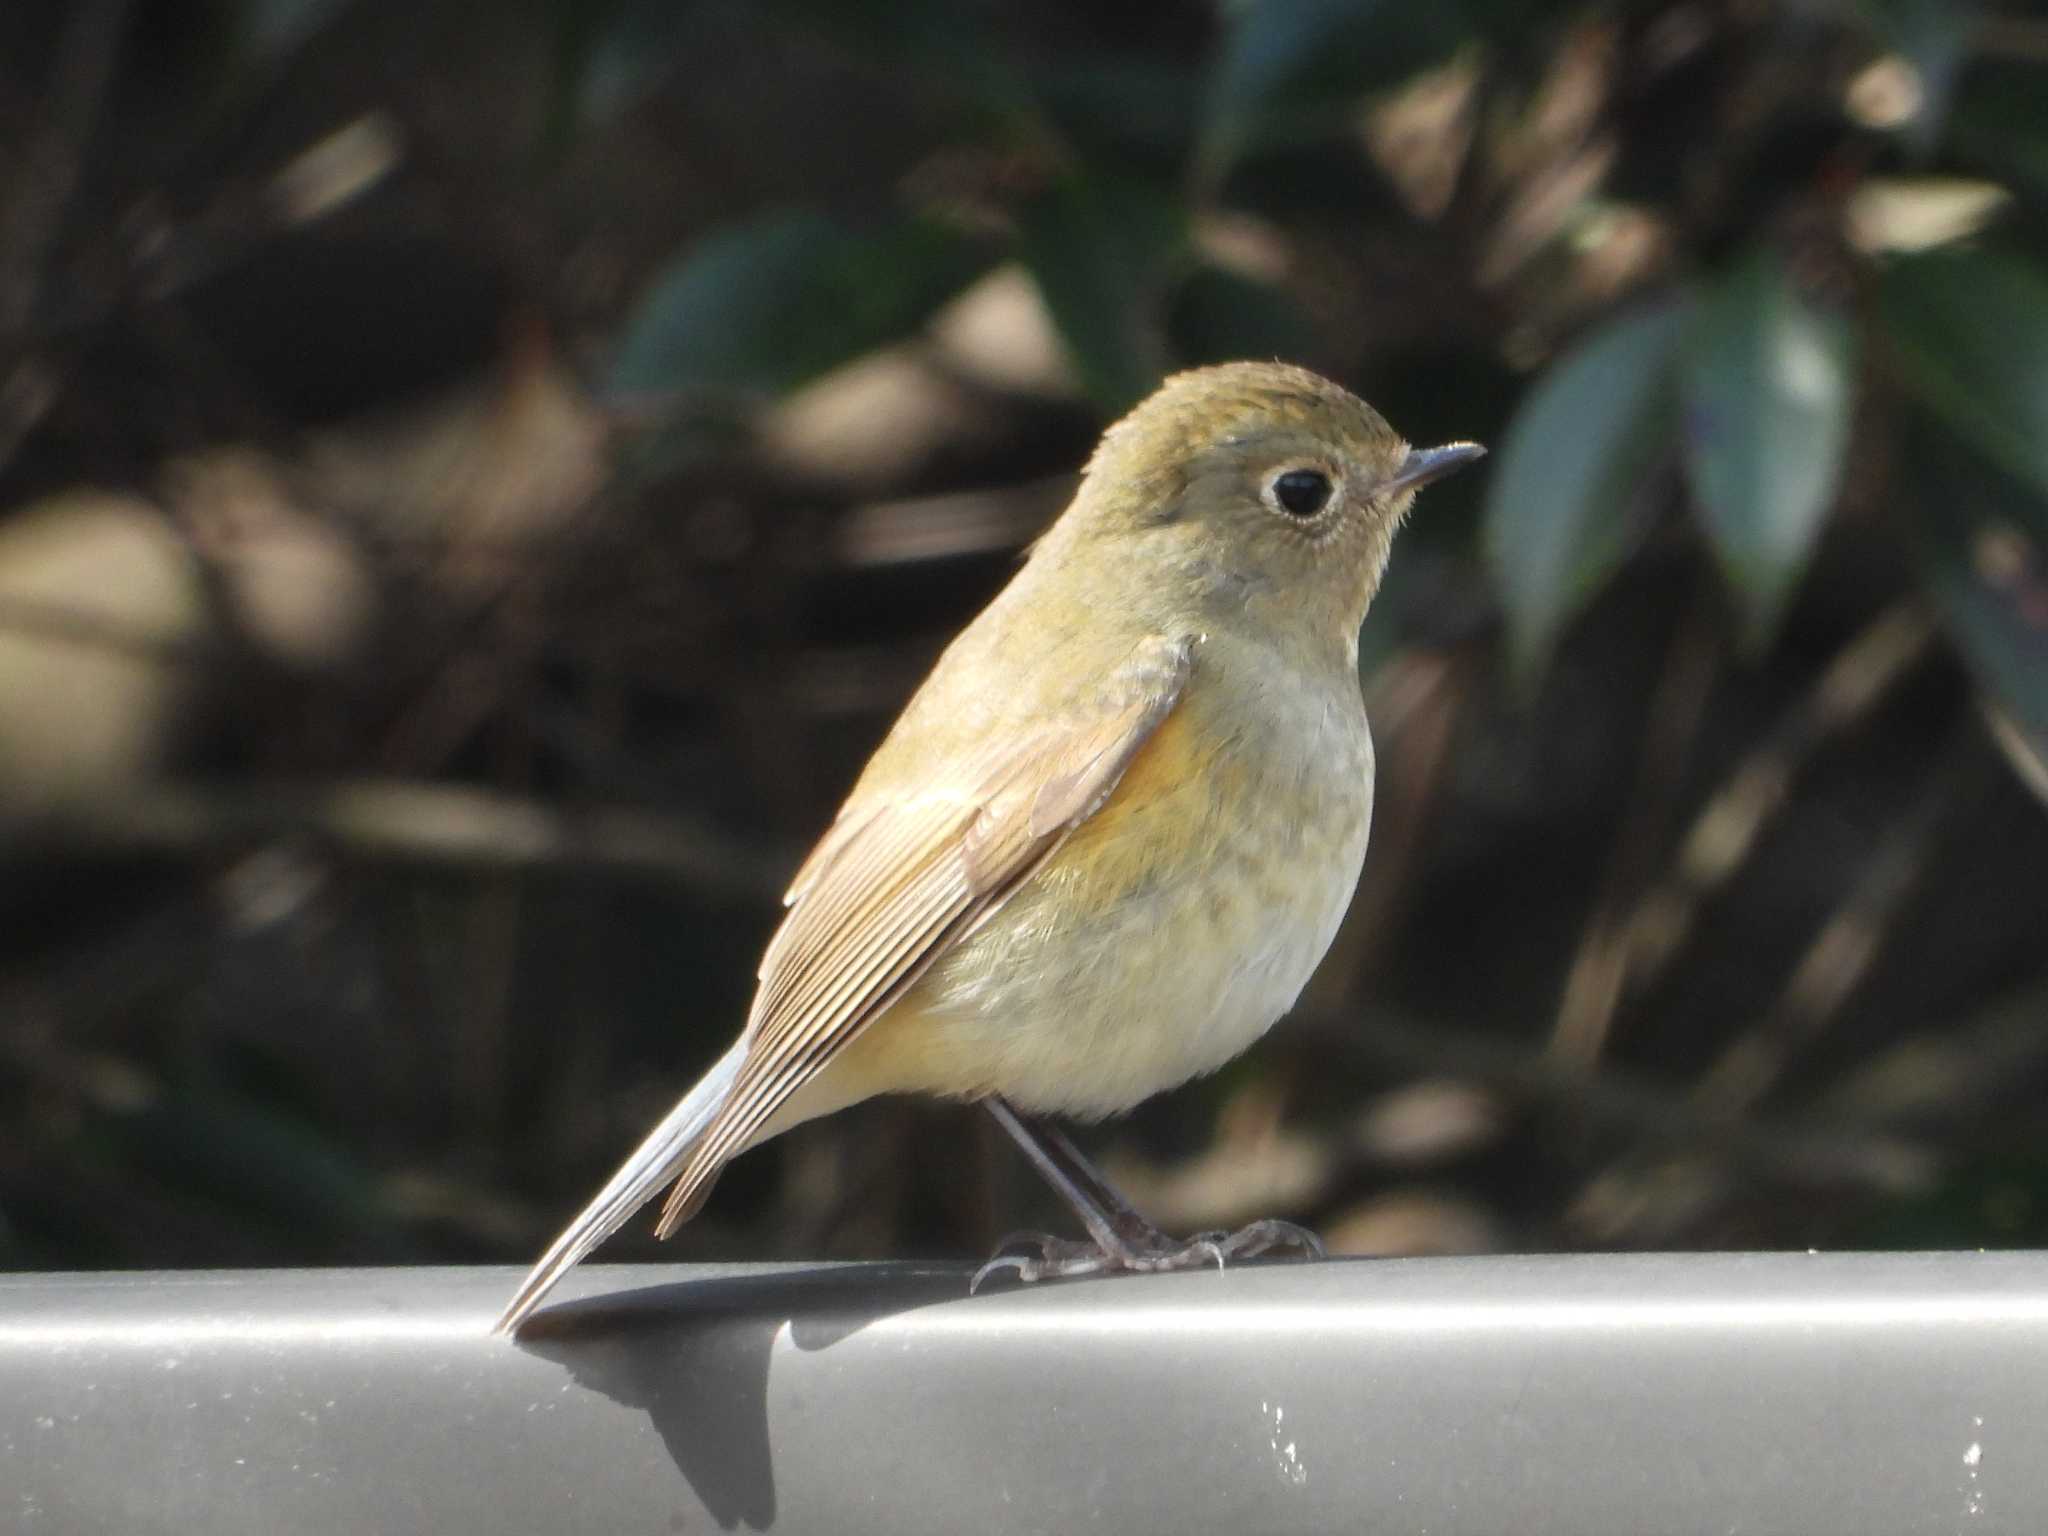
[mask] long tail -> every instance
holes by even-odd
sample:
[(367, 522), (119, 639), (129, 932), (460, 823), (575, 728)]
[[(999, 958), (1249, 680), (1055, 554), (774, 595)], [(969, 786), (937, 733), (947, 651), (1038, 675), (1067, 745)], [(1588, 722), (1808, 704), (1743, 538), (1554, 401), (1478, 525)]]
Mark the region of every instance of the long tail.
[(561, 1233), (529, 1272), (493, 1330), (509, 1334), (532, 1312), (563, 1276), (664, 1188), (677, 1174), (693, 1143), (729, 1095), (744, 1056), (743, 1042), (735, 1044), (702, 1078), (631, 1155), (584, 1210)]

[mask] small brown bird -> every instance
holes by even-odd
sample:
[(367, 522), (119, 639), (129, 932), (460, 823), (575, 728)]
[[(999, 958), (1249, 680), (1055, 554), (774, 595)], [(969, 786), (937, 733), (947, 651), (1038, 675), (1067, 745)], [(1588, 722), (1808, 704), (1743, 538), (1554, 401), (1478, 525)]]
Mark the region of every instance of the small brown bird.
[(1290, 1007), (1332, 941), (1362, 868), (1372, 804), (1374, 757), (1357, 674), (1358, 632), (1416, 489), (1482, 455), (1474, 443), (1412, 450), (1373, 409), (1337, 385), (1294, 366), (1242, 363), (1179, 374), (1105, 433), (1071, 505), (1035, 545), (1017, 576), (950, 646), (872, 758), (833, 824), (793, 878), (741, 1038), (667, 1116), (533, 1267), (497, 1326), (514, 1329), (570, 1267), (668, 1185), (657, 1233), (665, 1237), (698, 1209), (731, 1158), (797, 1124), (882, 1093), (919, 1092), (984, 1103), (1082, 1218), (1089, 1243), (1042, 1238), (989, 1264), (1021, 1276), (1190, 1267), (1291, 1245), (1319, 1255), (1314, 1236), (1280, 1221), (1178, 1243), (1144, 1221), (1056, 1130), (1026, 1124), (1018, 1111), (1092, 1119), (1116, 1113), (1234, 1058)]

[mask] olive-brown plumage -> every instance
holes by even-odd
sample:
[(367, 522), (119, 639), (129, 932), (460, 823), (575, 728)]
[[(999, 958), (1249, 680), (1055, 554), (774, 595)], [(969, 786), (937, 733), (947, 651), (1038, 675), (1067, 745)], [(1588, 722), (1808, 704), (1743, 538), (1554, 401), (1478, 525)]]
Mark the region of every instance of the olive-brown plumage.
[(499, 1326), (513, 1327), (571, 1265), (668, 1184), (663, 1235), (696, 1210), (730, 1157), (798, 1123), (882, 1092), (927, 1092), (1043, 1113), (1099, 1118), (1224, 1063), (1291, 1006), (1334, 935), (1364, 859), (1372, 802), (1373, 752), (1357, 679), (1357, 632), (1417, 486), (1479, 454), (1471, 444), (1413, 452), (1372, 408), (1315, 374), (1276, 364), (1235, 364), (1177, 375), (1104, 435), (1072, 504), (1041, 538), (1012, 582), (947, 650), (870, 761), (833, 824), (794, 878), (742, 1037), (537, 1263)]

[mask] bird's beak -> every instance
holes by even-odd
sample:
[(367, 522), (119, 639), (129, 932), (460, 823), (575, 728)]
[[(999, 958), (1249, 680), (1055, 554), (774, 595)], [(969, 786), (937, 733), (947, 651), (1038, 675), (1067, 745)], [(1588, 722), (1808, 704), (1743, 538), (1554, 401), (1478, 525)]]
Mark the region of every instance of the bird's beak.
[(1488, 450), (1474, 442), (1455, 442), (1441, 446), (1410, 450), (1396, 472), (1378, 488), (1384, 492), (1397, 492), (1418, 488), (1444, 477), (1483, 457)]

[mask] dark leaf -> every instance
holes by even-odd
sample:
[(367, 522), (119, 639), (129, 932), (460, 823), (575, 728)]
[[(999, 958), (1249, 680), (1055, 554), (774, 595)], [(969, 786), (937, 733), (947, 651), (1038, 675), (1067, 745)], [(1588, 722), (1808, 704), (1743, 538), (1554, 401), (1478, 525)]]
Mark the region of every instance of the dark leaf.
[(2048, 65), (2032, 62), (2003, 62), (1975, 64), (1953, 107), (1948, 126), (1948, 142), (1975, 162), (2001, 170), (2036, 199), (2048, 197), (2048, 112), (2042, 104), (2048, 100)]
[(690, 39), (704, 35), (696, 5), (687, 0), (574, 0), (563, 27), (565, 94), (572, 103), (574, 120), (598, 120), (626, 111), (661, 82), (688, 55)]
[(1209, 95), (1202, 161), (1212, 185), (1242, 152), (1259, 145), (1323, 132), (1342, 120), (1362, 95), (1398, 82), (1449, 54), (1468, 32), (1460, 4), (1404, 5), (1388, 0), (1241, 0), (1228, 8), (1225, 31)]
[(672, 263), (641, 302), (627, 327), (609, 375), (609, 392), (616, 397), (661, 399), (689, 391), (780, 393), (907, 334), (990, 263), (990, 255), (946, 229), (908, 218), (857, 233), (814, 211), (786, 211), (710, 236)]
[(1100, 176), (1071, 176), (1055, 184), (1022, 211), (1020, 253), (1039, 288), (1085, 389), (1106, 410), (1121, 411), (1148, 393), (1169, 364), (1165, 305), (1188, 257), (1186, 209), (1153, 184)]
[(1508, 619), (1512, 662), (1525, 679), (1541, 666), (1562, 626), (1612, 576), (1626, 556), (1635, 531), (1632, 513), (1651, 473), (1673, 444), (1677, 431), (1676, 353), (1688, 313), (1683, 305), (1667, 304), (1610, 322), (1579, 343), (1536, 382), (1509, 423), (1491, 481), (1485, 519), (1485, 543)]
[(1752, 644), (1766, 642), (1805, 566), (1835, 495), (1853, 409), (1855, 334), (1844, 318), (1806, 303), (1777, 256), (1766, 249), (1737, 266), (1705, 297), (1688, 339), (1682, 376), (1684, 463), (1716, 554), (1744, 601)]
[(1170, 326), (1177, 360), (1187, 364), (1207, 364), (1243, 359), (1298, 360), (1311, 350), (1316, 339), (1308, 318), (1286, 290), (1254, 281), (1239, 274), (1214, 267), (1203, 267), (1188, 276), (1173, 299)]
[(1880, 299), (1882, 321), (1907, 386), (1956, 433), (2040, 492), (2048, 494), (2048, 272), (2012, 252), (1989, 249), (1944, 249), (1894, 262), (1882, 276)]
[(1904, 455), (1906, 496), (1923, 578), (1964, 658), (2017, 741), (2005, 743), (2018, 764), (2048, 756), (2048, 501), (2036, 490), (1999, 471), (1938, 426), (1922, 422), (1910, 434)]
[(769, 9), (830, 39), (833, 44), (883, 69), (895, 71), (926, 89), (979, 108), (1000, 121), (1029, 125), (1037, 120), (1038, 104), (1012, 41), (996, 24), (990, 7), (962, 4), (954, 0), (892, 0), (882, 5), (870, 0), (775, 0)]
[(291, 54), (335, 20), (353, 0), (243, 0), (241, 36), (244, 51), (252, 59), (269, 66)]
[(1084, 153), (1106, 153), (1125, 163), (1138, 162), (1164, 171), (1182, 165), (1190, 150), (1201, 102), (1202, 81), (1193, 68), (1139, 56), (1064, 55), (1034, 76), (1033, 87), (1062, 138), (1082, 147)]
[(124, 1152), (165, 1182), (198, 1190), (303, 1230), (347, 1231), (373, 1228), (381, 1218), (379, 1194), (367, 1171), (314, 1127), (239, 1094), (210, 1090), (169, 1090), (136, 1111), (118, 1116), (110, 1126)]

